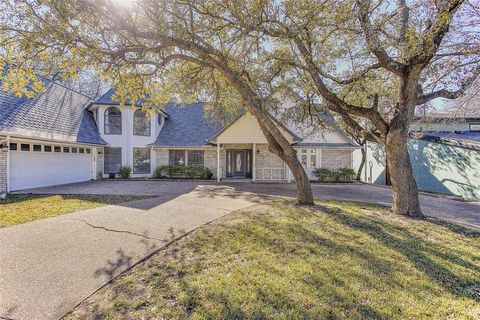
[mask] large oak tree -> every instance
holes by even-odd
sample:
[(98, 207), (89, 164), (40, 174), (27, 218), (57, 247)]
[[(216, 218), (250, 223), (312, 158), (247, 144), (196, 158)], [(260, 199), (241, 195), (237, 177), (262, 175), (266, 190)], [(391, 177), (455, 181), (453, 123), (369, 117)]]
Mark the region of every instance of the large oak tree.
[(211, 6), (199, 6), (205, 15), (220, 16), (243, 31), (271, 43), (270, 59), (277, 61), (277, 68), (283, 72), (283, 80), (306, 97), (321, 99), (324, 105), (339, 116), (343, 121), (357, 136), (383, 145), (386, 151), (387, 167), (393, 190), (393, 211), (398, 214), (421, 217), (417, 186), (408, 154), (407, 143), (409, 127), (414, 115), (416, 106), (422, 105), (436, 98), (454, 99), (462, 95), (480, 74), (480, 11), (479, 2), (459, 0), (429, 0), (409, 2), (404, 0), (284, 1), (271, 1), (245, 2), (238, 6), (230, 6), (226, 0), (213, 11)]
[(268, 142), (269, 150), (279, 156), (288, 166), (292, 172), (297, 186), (299, 204), (314, 204), (309, 180), (291, 145), (283, 135), (269, 112), (273, 104), (272, 95), (275, 90), (271, 80), (272, 74), (271, 63), (262, 58), (266, 45), (247, 35), (217, 17), (201, 15), (195, 8), (193, 0), (174, 1), (139, 0), (130, 6), (122, 6), (119, 2), (102, 0), (58, 1), (50, 0), (20, 0), (3, 3), (0, 26), (1, 59), (9, 65), (1, 79), (4, 87), (17, 93), (31, 95), (42, 87), (36, 75), (56, 73), (57, 77), (71, 78), (76, 76), (79, 70), (91, 69), (109, 79), (117, 89), (116, 98), (120, 101), (143, 99), (145, 107), (163, 104), (180, 96), (195, 96), (205, 101), (226, 107), (244, 106), (257, 120)]

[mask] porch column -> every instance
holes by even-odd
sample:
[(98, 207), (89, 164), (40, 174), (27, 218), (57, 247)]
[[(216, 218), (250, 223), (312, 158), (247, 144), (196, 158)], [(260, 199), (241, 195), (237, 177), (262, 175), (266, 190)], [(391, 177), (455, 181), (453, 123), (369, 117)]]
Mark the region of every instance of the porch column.
[(252, 156), (252, 182), (255, 182), (256, 180), (256, 145), (257, 144), (253, 143)]
[(220, 145), (221, 144), (217, 143), (217, 182), (220, 182), (221, 176), (220, 178), (221, 173), (220, 166)]

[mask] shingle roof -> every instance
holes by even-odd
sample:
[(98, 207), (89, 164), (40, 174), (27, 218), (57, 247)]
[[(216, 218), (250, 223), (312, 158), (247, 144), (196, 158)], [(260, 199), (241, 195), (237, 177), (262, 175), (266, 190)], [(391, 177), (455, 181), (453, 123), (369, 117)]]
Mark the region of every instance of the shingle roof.
[(105, 141), (101, 138), (95, 121), (91, 112), (85, 109), (91, 99), (86, 96), (65, 87), (55, 82), (44, 78), (43, 81), (46, 92), (36, 94), (33, 98), (18, 97), (12, 93), (6, 92), (0, 89), (0, 133), (20, 136), (27, 138), (55, 140), (58, 141), (106, 145)]
[(212, 119), (205, 118), (204, 103), (193, 103), (191, 104), (182, 105), (168, 104), (165, 108), (166, 112), (169, 114), (170, 118), (166, 119), (165, 123), (156, 140), (152, 145), (155, 146), (168, 146), (172, 147), (179, 146), (203, 146), (208, 145), (208, 139), (215, 135), (222, 127), (220, 123)]
[(115, 93), (115, 89), (110, 89), (93, 103), (98, 104), (118, 104), (118, 102), (114, 101), (112, 98), (112, 97)]
[(337, 124), (331, 112), (330, 112), (325, 108), (320, 107), (320, 111), (318, 105), (317, 107), (317, 114), (321, 117), (322, 117), (324, 121), (330, 125), (334, 130), (334, 131), (346, 140), (348, 145), (352, 147), (359, 147), (359, 145), (348, 136), (346, 135), (344, 131), (340, 129), (340, 128)]
[[(93, 105), (118, 105), (120, 104), (117, 100), (116, 102), (113, 98), (113, 94), (114, 95), (116, 90), (112, 88), (111, 88), (104, 94), (98, 99), (92, 103), (90, 104)], [(160, 110), (159, 108), (159, 112), (163, 113), (165, 117), (169, 118), (169, 114), (164, 110)], [(143, 102), (144, 101), (138, 101), (135, 105), (135, 106), (140, 107), (142, 106)], [(131, 105), (131, 100), (127, 100), (124, 105)]]

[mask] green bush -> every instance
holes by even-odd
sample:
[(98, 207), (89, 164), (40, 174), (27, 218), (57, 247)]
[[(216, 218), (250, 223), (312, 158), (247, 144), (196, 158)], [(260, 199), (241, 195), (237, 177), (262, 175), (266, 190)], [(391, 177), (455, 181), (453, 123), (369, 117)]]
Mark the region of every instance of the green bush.
[(355, 172), (353, 169), (349, 168), (343, 168), (336, 170), (331, 170), (327, 168), (319, 168), (313, 171), (313, 172), (320, 182), (351, 182), (353, 177), (355, 176)]
[(204, 168), (203, 171), (203, 178), (206, 179), (210, 180), (213, 176), (213, 174), (210, 169), (206, 168)]
[(119, 170), (119, 174), (122, 178), (126, 179), (130, 177), (131, 173), (131, 167), (129, 166), (121, 166)]
[(341, 181), (345, 181), (350, 182), (353, 180), (356, 175), (356, 171), (350, 168), (342, 168), (337, 171), (341, 174), (340, 175)]
[(197, 178), (210, 179), (212, 178), (213, 174), (209, 169), (202, 166), (190, 166), (168, 165), (157, 167), (153, 174), (153, 177), (158, 179), (163, 178), (186, 178), (193, 179)]
[(318, 168), (314, 170), (313, 173), (318, 179), (318, 180), (324, 182), (322, 181), (327, 181), (327, 180), (331, 175), (332, 174), (331, 170), (330, 170), (326, 168)]

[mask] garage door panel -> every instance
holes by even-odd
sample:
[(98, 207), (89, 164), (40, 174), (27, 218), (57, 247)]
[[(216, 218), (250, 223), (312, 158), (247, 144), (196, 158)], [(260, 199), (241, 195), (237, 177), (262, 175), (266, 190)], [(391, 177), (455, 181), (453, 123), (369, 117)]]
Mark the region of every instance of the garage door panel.
[(37, 187), (77, 182), (91, 180), (92, 154), (83, 154), (35, 152), (11, 151), (10, 156), (10, 191)]

